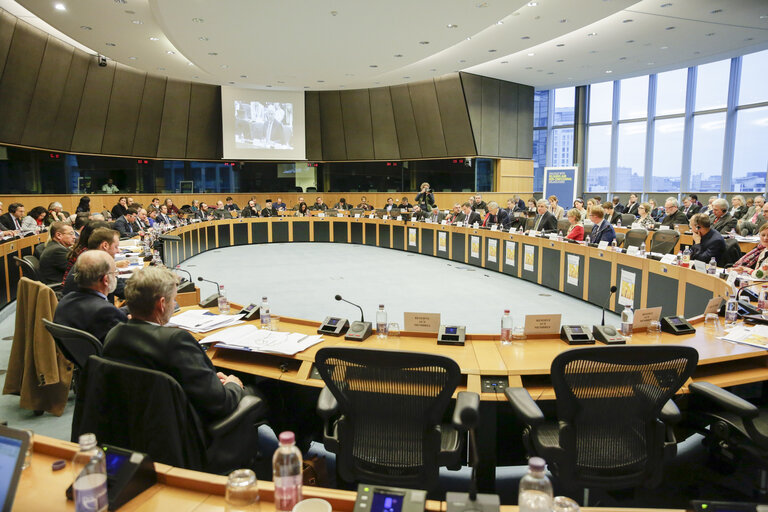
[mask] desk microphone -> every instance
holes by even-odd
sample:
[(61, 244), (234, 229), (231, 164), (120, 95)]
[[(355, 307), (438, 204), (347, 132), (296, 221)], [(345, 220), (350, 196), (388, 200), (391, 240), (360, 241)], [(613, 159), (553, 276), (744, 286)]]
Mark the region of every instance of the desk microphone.
[[(365, 322), (364, 317), (363, 309), (357, 304), (351, 302), (345, 299), (343, 299), (341, 295), (337, 294), (336, 296), (335, 294), (335, 300), (339, 301), (343, 301), (355, 306), (359, 308), (361, 312), (361, 322)], [(203, 278), (198, 278), (201, 279)]]
[(184, 293), (194, 291), (195, 288), (191, 274), (186, 270), (181, 268), (180, 265), (176, 265), (175, 270), (185, 273), (189, 276), (189, 280), (187, 282), (183, 282), (179, 284), (177, 289), (178, 293)]
[(200, 301), (199, 306), (203, 308), (207, 308), (217, 306), (218, 302), (220, 286), (217, 282), (205, 279), (202, 277), (198, 277), (198, 281), (203, 282), (208, 282), (216, 285), (216, 293), (213, 294)]
[(605, 311), (608, 306), (608, 305), (613, 294), (617, 291), (617, 287), (614, 285), (615, 286), (611, 286), (609, 296), (604, 304), (602, 308), (602, 317), (601, 326), (605, 326)]
[(625, 339), (613, 326), (605, 326), (605, 311), (609, 304), (612, 295), (617, 291), (617, 287), (615, 285), (610, 287), (610, 292), (608, 297), (602, 308), (602, 320), (601, 325), (593, 325), (593, 335), (596, 340), (606, 344), (622, 344), (627, 343)]

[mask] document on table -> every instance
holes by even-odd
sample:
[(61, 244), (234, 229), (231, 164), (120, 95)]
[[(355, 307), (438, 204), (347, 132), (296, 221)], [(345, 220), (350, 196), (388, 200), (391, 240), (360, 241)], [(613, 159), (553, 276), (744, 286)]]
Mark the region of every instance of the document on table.
[(188, 331), (198, 333), (203, 333), (222, 328), (244, 323), (241, 319), (244, 315), (243, 314), (233, 315), (229, 315), (215, 314), (209, 311), (203, 310), (188, 310), (172, 317), (168, 323), (167, 326), (179, 327)]
[(218, 347), (245, 349), (250, 351), (288, 355), (294, 355), (324, 340), (321, 335), (306, 335), (299, 333), (284, 332), (261, 329), (254, 325), (249, 324), (229, 328), (217, 333), (212, 334), (200, 340), (200, 344), (219, 343)]
[(735, 327), (722, 337), (723, 340), (751, 345), (756, 347), (768, 349), (768, 325), (758, 325), (750, 326), (740, 325)]

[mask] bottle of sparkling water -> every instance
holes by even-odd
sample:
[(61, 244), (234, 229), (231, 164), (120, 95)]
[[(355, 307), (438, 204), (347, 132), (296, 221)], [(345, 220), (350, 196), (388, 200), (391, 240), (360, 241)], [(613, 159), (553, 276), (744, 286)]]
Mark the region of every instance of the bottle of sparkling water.
[(227, 298), (224, 286), (220, 284), (219, 289), (218, 304), (219, 314), (229, 314), (230, 310), (230, 306)]
[(376, 314), (376, 329), (378, 338), (383, 339), (387, 338), (388, 333), (388, 329), (387, 314), (384, 308), (384, 304), (380, 304), (378, 310)]
[(512, 343), (513, 319), (510, 313), (510, 309), (505, 309), (503, 315), (501, 319), (501, 335), (500, 339), (502, 345), (507, 345)]
[(262, 297), (262, 302), (260, 308), (260, 315), (261, 327), (265, 329), (269, 329), (271, 319), (270, 314), (270, 307), (266, 297)]
[(279, 448), (274, 452), (273, 460), (274, 504), (276, 512), (290, 512), (297, 503), (302, 500), (302, 454), (295, 444), (295, 434), (289, 430), (279, 435)]
[(105, 453), (98, 447), (95, 434), (87, 433), (79, 436), (80, 449), (72, 460), (72, 470), (74, 475), (73, 494), (76, 512), (101, 512), (106, 511), (108, 507), (106, 461)]
[(621, 334), (624, 336), (631, 336), (634, 318), (632, 307), (629, 305), (625, 305), (624, 309), (621, 314)]
[(545, 461), (538, 457), (533, 457), (529, 459), (529, 468), (528, 472), (521, 480), (519, 486), (518, 504), (520, 512), (550, 512), (552, 509), (553, 493), (552, 485), (545, 472), (546, 466)]

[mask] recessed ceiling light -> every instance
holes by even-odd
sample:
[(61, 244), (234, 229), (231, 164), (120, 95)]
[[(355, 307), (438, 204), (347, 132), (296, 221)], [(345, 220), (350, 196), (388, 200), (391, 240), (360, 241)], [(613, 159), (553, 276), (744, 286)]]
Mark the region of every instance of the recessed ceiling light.
[(235, 83), (234, 81), (229, 81), (228, 83), (232, 85), (236, 84)]
[(619, 60), (627, 60), (627, 57), (625, 56), (621, 57), (620, 56)]
[(527, 70), (529, 70), (534, 69), (530, 66), (524, 68)]
[(500, 20), (495, 24), (499, 25), (503, 25), (504, 21), (503, 23), (503, 20)]
[(450, 29), (458, 28), (458, 25), (456, 24), (447, 24), (447, 26), (446, 27)]
[(588, 53), (593, 54), (595, 54), (599, 52), (596, 50), (592, 50)]
[(208, 55), (211, 56), (216, 56), (219, 54), (216, 52), (209, 52)]
[(318, 83), (323, 83), (326, 81), (324, 80), (317, 80)]
[(761, 15), (760, 18), (761, 19), (763, 20), (768, 19), (768, 15)]
[(175, 53), (175, 51), (169, 50), (165, 52), (170, 55), (174, 55)]
[(283, 84), (286, 82), (282, 81), (277, 81), (278, 84)]
[[(131, 10), (125, 10), (124, 13), (131, 15), (135, 14), (135, 11)], [(118, 2), (116, 1), (116, 3), (120, 3)], [(121, 2), (124, 3), (126, 2)]]
[(219, 68), (225, 69), (229, 68), (229, 65), (225, 64), (223, 64), (219, 66), (221, 67)]
[(111, 42), (106, 42), (108, 43), (104, 43), (108, 46), (113, 47), (117, 46), (116, 44)]
[(565, 45), (564, 43), (560, 43), (555, 46), (559, 47), (564, 47)]
[(149, 40), (153, 41), (157, 41), (160, 39), (156, 37), (150, 37)]
[(632, 23), (633, 21), (633, 19), (626, 19), (621, 22), (623, 23)]
[(495, 49), (489, 49), (488, 52), (491, 53), (498, 51)]
[(567, 21), (567, 19), (562, 19), (558, 22), (562, 23), (566, 23)]
[(144, 23), (140, 20), (132, 20), (132, 23), (137, 25), (141, 25)]
[(370, 68), (376, 68), (379, 66), (377, 65), (373, 64), (375, 65), (369, 65)]
[(82, 29), (85, 30), (92, 30), (92, 27), (84, 25), (79, 27)]
[(463, 59), (458, 61), (460, 62), (458, 63), (464, 63), (467, 61)]
[(128, 59), (131, 60), (135, 60), (138, 58), (134, 56), (129, 56)]
[(466, 37), (467, 42), (469, 40), (471, 40), (471, 36), (470, 36)]
[(595, 36), (598, 34), (595, 32), (591, 32), (586, 35), (589, 37)]
[(712, 14), (718, 14), (723, 12), (723, 10), (721, 9), (716, 9), (709, 12)]
[(673, 5), (672, 3), (668, 2), (666, 3), (664, 3), (660, 5), (661, 8), (665, 8)]
[(199, 76), (195, 75), (196, 76), (192, 76), (194, 77), (192, 78), (199, 79)]
[(198, 39), (201, 41), (209, 41), (209, 38), (205, 36), (200, 36)]
[(531, 57), (535, 55), (535, 53), (531, 52), (532, 53), (528, 53), (527, 56)]
[(605, 73), (607, 74), (611, 74), (612, 72), (612, 70), (606, 70)]
[(420, 41), (419, 44), (423, 45), (427, 45), (431, 43), (428, 41)]
[(522, 36), (521, 39), (524, 40), (529, 40), (530, 38), (530, 36)]
[(701, 53), (700, 51), (695, 51), (694, 54), (697, 55)]
[(55, 5), (54, 3), (54, 8), (58, 11), (66, 11), (66, 6), (62, 3), (56, 3)]
[(647, 62), (647, 65), (653, 65), (656, 63), (654, 62)]
[(194, 66), (194, 63), (192, 62), (188, 62), (187, 65), (190, 66)]
[(338, 11), (334, 10), (330, 11), (330, 14), (335, 17), (336, 16), (338, 15)]
[(673, 26), (669, 26), (668, 28), (667, 26), (665, 30), (670, 31), (668, 30), (673, 30), (677, 27)]
[(560, 63), (564, 62), (564, 59), (558, 59), (556, 62)]
[(127, 0), (114, 0), (114, 3), (119, 4), (126, 4), (127, 2)]
[(751, 41), (755, 39), (752, 37), (747, 37), (749, 38), (745, 38), (744, 41)]
[(430, 70), (431, 72), (435, 72), (438, 70), (435, 68), (431, 68)]
[(204, 19), (200, 18), (192, 18), (192, 22), (199, 23), (203, 23), (204, 21)]
[(665, 50), (669, 48), (668, 46), (662, 46), (661, 45), (660, 50)]
[(539, 4), (535, 1), (529, 1), (527, 5), (531, 7), (534, 7), (538, 5)]
[(408, 76), (404, 76), (403, 79), (409, 79), (412, 77)]
[(400, 58), (404, 56), (401, 54), (395, 54), (394, 57), (396, 58)]
[(549, 72), (546, 74), (550, 75), (554, 75), (556, 73), (553, 72)]

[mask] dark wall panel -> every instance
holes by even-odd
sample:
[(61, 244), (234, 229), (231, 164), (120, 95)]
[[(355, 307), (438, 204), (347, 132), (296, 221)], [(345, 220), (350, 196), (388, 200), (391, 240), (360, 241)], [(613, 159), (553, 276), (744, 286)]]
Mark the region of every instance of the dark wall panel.
[(534, 91), (534, 87), (520, 85), (519, 88), (517, 119), (518, 123), (518, 139), (517, 158), (532, 158), (533, 134), (533, 119)]
[(500, 93), (500, 81), (491, 78), (483, 77), (482, 82), (482, 100), (481, 133), (481, 137), (478, 149), (478, 154), (483, 155), (497, 155), (499, 150), (499, 133), (500, 111), (499, 99)]
[(368, 160), (374, 158), (374, 151), (372, 127), (370, 97), (367, 89), (340, 91), (340, 95), (347, 159), (354, 160)]
[(308, 160), (323, 160), (322, 145), (322, 136), (320, 119), (319, 92), (307, 92), (305, 95), (305, 115), (306, 137), (306, 156)]
[(18, 22), (15, 27), (5, 65), (5, 69), (0, 81), (0, 112), (2, 112), (2, 122), (0, 122), (0, 141), (11, 143), (20, 143), (24, 127), (33, 96), (34, 88), (37, 79), (45, 48), (47, 37), (39, 30), (26, 23)]
[(480, 145), (482, 130), (482, 77), (475, 75), (460, 72), (460, 76), (464, 92), (465, 101), (470, 120), (474, 138), (478, 153), (481, 154), (480, 149)]
[(218, 86), (192, 83), (191, 87), (189, 107), (189, 123), (187, 135), (186, 158), (217, 159), (221, 156), (217, 150), (217, 142), (222, 138), (221, 115), (221, 101)]
[(440, 119), (440, 112), (438, 104), (436, 89), (433, 81), (427, 81), (408, 85), (421, 149), (422, 157), (443, 157), (447, 155), (445, 140)]
[(51, 133), (62, 98), (73, 54), (73, 47), (60, 41), (54, 37), (49, 37), (43, 57), (31, 104), (26, 120), (22, 137), (21, 144), (29, 146), (51, 147)]
[(499, 143), (498, 156), (504, 156), (513, 157), (517, 156), (518, 144), (518, 118), (519, 96), (519, 84), (503, 81), (500, 82), (499, 109)]
[(400, 152), (401, 159), (420, 158), (423, 156), (421, 150), (410, 94), (407, 85), (391, 86), (390, 91), (392, 101), (395, 124)]
[(191, 88), (191, 83), (174, 80), (167, 80), (157, 152), (157, 157), (172, 157), (186, 154), (189, 111)]
[(344, 134), (343, 120), (340, 95), (338, 91), (327, 91), (320, 93), (320, 117), (322, 137), (323, 158), (327, 160), (345, 160), (347, 152)]
[(369, 89), (370, 96), (372, 131), (373, 135), (374, 155), (374, 159), (400, 159), (400, 152), (399, 148), (391, 95), (388, 87)]
[(158, 150), (158, 143), (166, 86), (166, 79), (161, 77), (147, 75), (144, 87), (133, 148), (133, 155), (140, 156), (149, 156), (156, 155)]
[(126, 66), (118, 65), (115, 71), (112, 93), (109, 105), (101, 152), (108, 154), (123, 155), (129, 155), (132, 149), (146, 77), (146, 73), (135, 70)]
[(101, 151), (102, 143), (114, 77), (116, 65), (113, 61), (108, 61), (106, 68), (99, 66), (96, 58), (90, 58), (88, 70), (71, 145), (71, 150), (76, 152), (97, 153)]
[(447, 154), (453, 156), (461, 155), (472, 156), (477, 154), (468, 113), (465, 102), (459, 75), (450, 75), (445, 77), (437, 78), (434, 82), (436, 90)]
[(16, 23), (16, 17), (5, 11), (0, 8), (0, 76), (3, 74), (15, 27)]
[(70, 150), (73, 136), (89, 66), (93, 57), (76, 48), (73, 54), (59, 107), (56, 115), (56, 119), (49, 138), (52, 149)]

